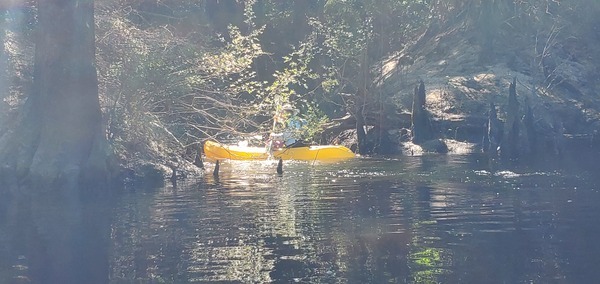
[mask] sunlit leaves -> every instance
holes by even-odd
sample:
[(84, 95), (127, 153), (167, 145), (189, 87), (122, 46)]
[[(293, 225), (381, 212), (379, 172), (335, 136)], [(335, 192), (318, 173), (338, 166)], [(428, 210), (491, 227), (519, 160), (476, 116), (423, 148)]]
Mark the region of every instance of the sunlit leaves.
[(339, 84), (339, 81), (333, 78), (327, 78), (321, 82), (321, 86), (325, 92), (330, 93), (328, 92), (332, 92)]
[(314, 102), (304, 101), (303, 113), (306, 121), (306, 124), (303, 125), (301, 129), (301, 133), (299, 137), (301, 137), (305, 140), (310, 141), (319, 141), (320, 136), (323, 130), (322, 126), (330, 120), (323, 111), (319, 110), (318, 106), (313, 103)]
[(263, 51), (258, 38), (262, 31), (262, 29), (253, 30), (249, 35), (243, 35), (237, 27), (231, 26), (230, 25), (229, 30), (231, 41), (226, 43), (225, 47), (212, 54), (206, 54), (202, 59), (203, 64), (206, 68), (207, 71), (215, 75), (223, 76), (227, 76), (231, 74), (241, 72), (251, 67), (251, 65), (258, 56), (264, 55)]
[[(98, 11), (98, 63), (103, 97), (109, 118), (109, 131), (113, 141), (135, 152), (140, 149), (155, 149), (157, 143), (174, 150), (188, 144), (199, 142), (201, 138), (225, 132), (231, 133), (256, 128), (253, 118), (256, 113), (255, 105), (260, 98), (254, 95), (263, 86), (263, 82), (258, 82), (252, 66), (257, 57), (264, 55), (259, 39), (262, 28), (245, 28), (243, 33), (240, 27), (230, 26), (228, 34), (220, 38), (208, 33), (200, 37), (178, 31), (181, 23), (171, 19), (174, 24), (159, 25), (147, 24), (141, 28), (135, 23), (128, 20), (128, 15), (138, 11), (131, 11), (131, 7), (121, 7), (116, 1), (110, 4), (104, 3)], [(200, 21), (196, 29), (207, 29)], [(185, 11), (179, 11), (185, 21)]]

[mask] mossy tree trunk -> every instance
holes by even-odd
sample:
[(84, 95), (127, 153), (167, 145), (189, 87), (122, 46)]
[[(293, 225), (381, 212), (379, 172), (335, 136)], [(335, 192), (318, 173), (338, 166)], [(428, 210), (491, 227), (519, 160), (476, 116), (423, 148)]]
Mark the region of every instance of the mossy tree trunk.
[(94, 7), (93, 0), (39, 0), (37, 4), (38, 12), (38, 25), (34, 63), (33, 86), (22, 111), (18, 128), (4, 136), (0, 149), (3, 173), (15, 175), (17, 182), (27, 181), (33, 184), (57, 185), (67, 183), (80, 183), (89, 182), (102, 183), (108, 181), (110, 170), (110, 152), (106, 141), (98, 95), (98, 82), (95, 63)]

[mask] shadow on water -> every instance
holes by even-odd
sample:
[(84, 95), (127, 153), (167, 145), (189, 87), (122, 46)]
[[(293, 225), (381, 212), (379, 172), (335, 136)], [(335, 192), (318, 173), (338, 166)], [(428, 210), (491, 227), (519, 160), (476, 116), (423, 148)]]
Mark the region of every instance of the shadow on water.
[(600, 276), (600, 272), (592, 268), (600, 252), (600, 246), (596, 240), (600, 227), (595, 220), (600, 213), (597, 203), (600, 199), (598, 180), (594, 173), (595, 164), (572, 164), (566, 169), (554, 164), (501, 166), (479, 155), (458, 156), (430, 155), (432, 156), (372, 158), (329, 164), (297, 162), (286, 162), (282, 175), (276, 173), (277, 162), (222, 162), (218, 176), (211, 175), (211, 164), (207, 163), (207, 175), (197, 180), (154, 189), (129, 188), (112, 198), (82, 197), (72, 194), (27, 194), (0, 200), (0, 283), (24, 282), (69, 283), (152, 283), (221, 282), (232, 283), (383, 283), (387, 282), (430, 283), (507, 283), (540, 282), (582, 283)]
[(106, 196), (79, 194), (77, 190), (58, 189), (49, 192), (23, 189), (20, 192), (7, 196), (0, 203), (0, 283), (108, 283), (108, 251), (110, 210)]

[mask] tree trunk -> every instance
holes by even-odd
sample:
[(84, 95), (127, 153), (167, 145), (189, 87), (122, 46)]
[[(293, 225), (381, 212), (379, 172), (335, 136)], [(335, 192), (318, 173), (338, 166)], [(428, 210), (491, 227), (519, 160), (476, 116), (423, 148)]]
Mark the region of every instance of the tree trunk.
[(367, 139), (367, 135), (364, 126), (365, 126), (364, 119), (362, 112), (358, 109), (355, 116), (356, 118), (356, 129), (357, 139), (358, 149), (358, 153), (362, 155), (367, 154), (368, 150)]
[(425, 141), (429, 140), (433, 138), (433, 134), (428, 112), (425, 106), (426, 102), (426, 95), (424, 83), (422, 80), (415, 89), (413, 99), (411, 125), (414, 143), (421, 143)]
[(526, 150), (528, 155), (533, 156), (537, 155), (538, 142), (537, 133), (535, 129), (535, 118), (533, 112), (533, 110), (527, 101), (526, 112), (523, 118), (524, 131), (526, 138), (527, 138), (525, 142), (527, 143), (525, 150)]
[[(0, 48), (0, 137), (4, 134), (7, 123), (8, 115), (9, 110), (8, 103), (5, 102), (5, 98), (8, 97), (10, 89), (9, 86), (9, 78), (7, 70), (9, 65), (8, 54), (4, 48)], [(7, 24), (6, 15), (5, 13), (4, 15), (0, 15), (0, 43), (4, 43), (6, 39)]]
[(484, 151), (490, 154), (495, 155), (497, 154), (498, 148), (502, 140), (503, 134), (503, 130), (502, 125), (500, 121), (497, 116), (497, 112), (495, 104), (492, 102), (490, 106), (487, 125), (487, 131), (486, 136), (487, 144), (484, 148)]
[(367, 103), (367, 97), (369, 93), (368, 83), (371, 77), (369, 72), (368, 53), (366, 49), (362, 51), (362, 53), (359, 62), (358, 79), (355, 110), (356, 126), (358, 152), (362, 155), (367, 154), (370, 150), (367, 144), (367, 135), (365, 129), (365, 110)]
[(0, 147), (0, 156), (3, 162), (3, 173), (14, 172), (19, 182), (28, 181), (34, 185), (43, 184), (58, 185), (67, 183), (72, 184), (92, 182), (97, 183), (106, 182), (110, 176), (110, 156), (103, 127), (98, 95), (98, 83), (95, 62), (95, 45), (93, 0), (38, 0), (38, 29), (37, 33), (32, 91), (29, 95), (20, 118), (20, 126), (8, 136)]
[(502, 157), (509, 159), (514, 159), (518, 158), (519, 154), (519, 147), (520, 125), (519, 103), (517, 98), (516, 87), (516, 79), (515, 77), (509, 87), (509, 94), (507, 110), (507, 115), (504, 139), (502, 142), (501, 153)]

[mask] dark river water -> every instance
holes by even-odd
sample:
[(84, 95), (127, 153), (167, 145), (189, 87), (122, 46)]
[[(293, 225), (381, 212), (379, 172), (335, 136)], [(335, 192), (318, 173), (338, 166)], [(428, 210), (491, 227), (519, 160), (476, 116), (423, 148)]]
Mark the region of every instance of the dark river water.
[[(547, 161), (535, 166), (500, 166), (479, 155), (455, 156), (434, 155), (418, 157), (372, 158), (329, 164), (290, 162), (285, 164), (282, 176), (275, 174), (276, 162), (223, 162), (218, 179), (209, 174), (197, 180), (180, 181), (178, 185), (152, 189), (131, 187), (109, 197), (74, 198), (67, 192), (61, 197), (51, 194), (4, 198), (0, 203), (0, 283), (271, 283), (593, 283), (600, 279), (600, 172), (592, 160), (585, 157), (563, 161)], [(212, 164), (207, 164), (207, 171), (212, 171)]]

